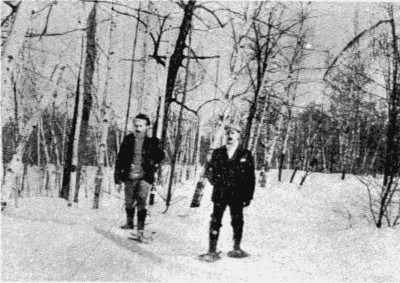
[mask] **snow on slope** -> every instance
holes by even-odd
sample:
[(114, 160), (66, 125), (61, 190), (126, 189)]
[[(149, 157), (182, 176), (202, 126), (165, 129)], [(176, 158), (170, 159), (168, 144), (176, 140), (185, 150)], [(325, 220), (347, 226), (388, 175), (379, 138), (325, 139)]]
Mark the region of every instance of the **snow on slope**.
[(2, 213), (2, 280), (40, 280), (163, 281), (273, 281), (347, 281), (400, 282), (400, 253), (400, 228), (375, 229), (369, 219), (365, 189), (354, 176), (349, 175), (343, 182), (338, 174), (312, 173), (302, 187), (298, 185), (304, 172), (299, 172), (291, 185), (289, 181), (292, 170), (284, 171), (282, 182), (277, 182), (277, 172), (273, 170), (268, 174), (267, 188), (257, 188), (253, 202), (245, 211), (245, 224), (242, 248), (251, 253), (251, 257), (243, 259), (230, 259), (225, 254), (232, 248), (232, 234), (229, 211), (225, 214), (218, 248), (223, 252), (222, 260), (211, 264), (198, 261), (196, 256), (207, 251), (208, 239), (208, 228), (212, 206), (210, 199), (211, 187), (207, 185), (200, 209), (189, 209), (195, 181), (175, 190), (172, 205), (164, 214), (165, 205), (160, 196), (156, 196), (156, 204), (151, 208), (145, 231), (154, 232), (153, 241), (148, 245), (128, 240), (129, 233), (118, 228), (125, 220), (123, 201), (123, 193), (104, 194), (99, 211), (91, 209), (92, 193), (89, 189), (89, 198), (83, 197), (78, 205), (67, 207), (66, 202), (58, 198), (34, 197), (20, 199), (19, 208), (10, 207)]

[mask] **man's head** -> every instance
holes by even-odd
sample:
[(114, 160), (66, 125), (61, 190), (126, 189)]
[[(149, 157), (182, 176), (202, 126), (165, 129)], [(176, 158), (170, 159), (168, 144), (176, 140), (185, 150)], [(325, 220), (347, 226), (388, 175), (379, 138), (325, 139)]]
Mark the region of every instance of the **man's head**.
[(240, 136), (241, 129), (239, 125), (233, 124), (229, 124), (225, 126), (225, 130), (226, 140), (227, 144), (229, 145), (233, 144), (238, 143)]
[(134, 126), (134, 133), (135, 137), (142, 137), (146, 136), (147, 130), (150, 125), (150, 120), (148, 116), (144, 114), (139, 114), (134, 118), (133, 122)]

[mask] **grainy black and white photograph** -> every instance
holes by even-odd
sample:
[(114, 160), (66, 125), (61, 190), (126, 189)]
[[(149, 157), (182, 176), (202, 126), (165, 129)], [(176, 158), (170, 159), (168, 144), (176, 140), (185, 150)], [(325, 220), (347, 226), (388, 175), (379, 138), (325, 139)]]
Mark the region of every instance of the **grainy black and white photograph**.
[(400, 282), (400, 2), (327, 1), (85, 0), (1, 0), (1, 281), (208, 282)]

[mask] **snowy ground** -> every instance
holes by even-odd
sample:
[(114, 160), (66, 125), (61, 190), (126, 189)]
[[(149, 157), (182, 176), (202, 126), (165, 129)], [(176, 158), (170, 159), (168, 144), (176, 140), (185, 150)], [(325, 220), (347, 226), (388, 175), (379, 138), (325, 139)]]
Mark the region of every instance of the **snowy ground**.
[(92, 192), (77, 205), (68, 208), (65, 201), (56, 198), (33, 196), (19, 199), (19, 208), (14, 208), (12, 204), (2, 213), (2, 280), (103, 281), (243, 281), (309, 281), (351, 282), (360, 281), (383, 282), (400, 282), (400, 228), (375, 229), (369, 219), (365, 189), (354, 176), (347, 176), (345, 181), (340, 180), (340, 175), (315, 173), (309, 176), (302, 187), (298, 186), (302, 172), (297, 175), (293, 185), (289, 183), (291, 171), (284, 172), (282, 183), (277, 182), (277, 172), (273, 170), (268, 175), (267, 188), (257, 188), (253, 202), (245, 211), (245, 226), (243, 248), (252, 255), (244, 259), (231, 259), (226, 256), (232, 245), (232, 233), (228, 210), (225, 215), (218, 248), (222, 251), (222, 260), (214, 263), (199, 262), (196, 256), (207, 251), (209, 218), (212, 209), (210, 198), (211, 187), (207, 185), (201, 208), (189, 209), (194, 184), (174, 191), (173, 204), (167, 213), (163, 213), (165, 207), (160, 197), (156, 197), (156, 204), (151, 208), (146, 231), (155, 233), (150, 244), (141, 244), (127, 239), (129, 234), (117, 228), (125, 221), (122, 193), (104, 194), (100, 210), (91, 210)]

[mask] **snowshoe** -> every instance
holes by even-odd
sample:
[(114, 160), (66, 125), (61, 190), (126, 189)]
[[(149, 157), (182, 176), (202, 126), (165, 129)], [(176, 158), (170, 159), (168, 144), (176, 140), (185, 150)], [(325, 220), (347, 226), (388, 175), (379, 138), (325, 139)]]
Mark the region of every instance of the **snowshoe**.
[(124, 230), (133, 229), (134, 227), (134, 225), (132, 224), (126, 224), (120, 227), (120, 228)]
[(200, 255), (199, 258), (202, 261), (210, 262), (214, 262), (221, 259), (220, 254), (222, 253), (220, 252), (208, 252), (208, 253)]
[(136, 241), (136, 242), (148, 244), (152, 241), (153, 241), (153, 239), (152, 235), (156, 233), (154, 232), (152, 232), (150, 236), (146, 236), (143, 231), (139, 231), (136, 233), (132, 233), (130, 237), (128, 239)]
[(233, 250), (228, 252), (227, 255), (232, 258), (244, 258), (250, 256), (248, 253), (240, 249), (236, 249), (238, 250)]

